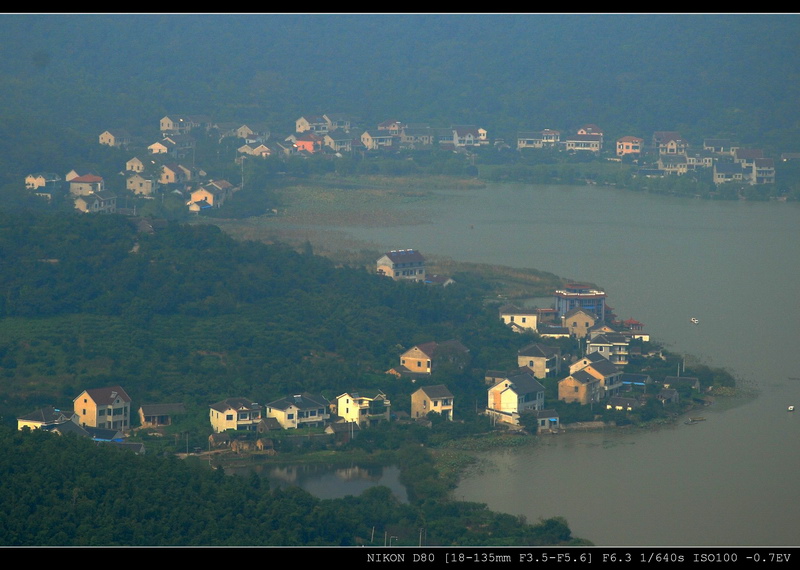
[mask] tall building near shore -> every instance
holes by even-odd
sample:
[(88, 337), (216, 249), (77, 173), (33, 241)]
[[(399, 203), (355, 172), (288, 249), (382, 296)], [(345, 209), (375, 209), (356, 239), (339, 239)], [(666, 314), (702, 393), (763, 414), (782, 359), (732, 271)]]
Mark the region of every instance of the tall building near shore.
[(559, 317), (563, 316), (571, 310), (578, 308), (591, 312), (596, 315), (600, 322), (604, 322), (606, 315), (606, 294), (604, 291), (593, 289), (588, 285), (579, 283), (567, 283), (563, 289), (556, 290), (554, 294), (554, 305)]
[(380, 258), (376, 262), (378, 274), (388, 276), (395, 280), (408, 280), (424, 282), (426, 280), (425, 259), (420, 252), (412, 249), (402, 249), (398, 250), (392, 250), (386, 253)]

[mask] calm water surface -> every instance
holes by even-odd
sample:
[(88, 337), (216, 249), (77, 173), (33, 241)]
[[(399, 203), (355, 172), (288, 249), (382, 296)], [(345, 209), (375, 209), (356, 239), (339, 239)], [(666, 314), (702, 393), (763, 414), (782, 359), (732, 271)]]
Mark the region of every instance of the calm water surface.
[[(468, 476), (457, 490), (458, 498), (487, 503), (491, 509), (525, 516), (533, 522), (541, 517), (565, 516), (575, 535), (587, 538), (598, 545), (661, 546), (800, 545), (800, 415), (786, 412), (788, 404), (800, 404), (800, 399), (800, 329), (800, 204), (717, 202), (648, 195), (604, 188), (498, 185), (484, 189), (437, 191), (432, 198), (407, 207), (429, 212), (430, 224), (346, 228), (354, 237), (378, 243), (388, 249), (411, 248), (460, 260), (536, 268), (572, 279), (596, 283), (606, 291), (618, 317), (644, 321), (647, 332), (673, 350), (697, 356), (710, 365), (726, 367), (759, 392), (757, 397), (743, 401), (719, 403), (702, 412), (708, 421), (689, 426), (682, 424), (655, 432), (570, 434), (547, 437), (535, 450), (486, 453), (484, 468)], [(691, 325), (689, 318), (699, 318), (700, 326)]]

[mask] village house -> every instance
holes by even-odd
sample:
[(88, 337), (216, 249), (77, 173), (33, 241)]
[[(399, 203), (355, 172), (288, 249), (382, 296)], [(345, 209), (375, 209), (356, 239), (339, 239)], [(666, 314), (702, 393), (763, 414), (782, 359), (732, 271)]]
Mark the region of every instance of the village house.
[(209, 128), (212, 122), (210, 118), (204, 115), (167, 115), (160, 120), (159, 127), (162, 134), (166, 136), (187, 134), (196, 128)]
[(587, 336), (590, 329), (597, 324), (597, 317), (593, 312), (577, 307), (561, 316), (561, 322), (564, 327), (568, 329), (571, 336), (581, 339)]
[(45, 429), (62, 424), (67, 422), (71, 422), (77, 425), (79, 420), (78, 415), (72, 410), (61, 410), (48, 405), (29, 414), (17, 418), (18, 431), (26, 427), (30, 429)]
[(606, 409), (610, 410), (630, 412), (643, 406), (644, 402), (636, 398), (623, 397), (619, 396), (615, 396), (608, 399), (606, 403)]
[(322, 118), (326, 123), (328, 133), (335, 131), (338, 131), (347, 133), (351, 130), (352, 120), (350, 116), (342, 113), (332, 113), (328, 114), (323, 114)]
[(537, 429), (536, 434), (557, 433), (561, 430), (560, 418), (556, 410), (552, 409), (545, 409), (543, 410), (535, 410), (529, 413), (535, 418)]
[(545, 388), (534, 377), (532, 371), (522, 371), (501, 379), (487, 391), (487, 406), (484, 413), (496, 421), (513, 425), (519, 425), (520, 414), (543, 409)]
[(535, 377), (540, 379), (557, 377), (560, 373), (561, 367), (561, 350), (557, 347), (552, 347), (536, 343), (532, 343), (518, 350), (518, 365), (530, 369)]
[(440, 343), (433, 341), (416, 345), (400, 355), (400, 365), (398, 371), (401, 375), (410, 374), (430, 374), (435, 370), (437, 365), (444, 362), (448, 362), (460, 368), (464, 366), (468, 359), (469, 349), (455, 339), (453, 339)]
[(104, 191), (105, 187), (103, 178), (93, 174), (85, 174), (85, 175), (73, 177), (69, 181), (70, 194), (74, 196), (83, 196)]
[(230, 430), (255, 431), (262, 417), (262, 407), (257, 403), (245, 398), (237, 397), (234, 397), (225, 399), (210, 406), (210, 421), (213, 431), (218, 433)]
[(78, 423), (83, 426), (124, 431), (130, 429), (131, 409), (130, 411), (131, 399), (122, 387), (118, 386), (85, 390), (73, 400), (74, 410), (78, 417)]
[(157, 428), (172, 425), (172, 421), (175, 416), (185, 414), (186, 410), (184, 404), (180, 403), (165, 403), (161, 404), (144, 404), (139, 408), (138, 413), (141, 426), (147, 428)]
[(706, 150), (718, 155), (726, 155), (733, 156), (734, 152), (738, 148), (738, 144), (734, 143), (730, 139), (716, 138), (709, 138), (704, 140), (703, 147)]
[(250, 144), (265, 143), (269, 138), (271, 133), (270, 129), (266, 124), (260, 123), (248, 123), (237, 127), (234, 131), (236, 138), (243, 139), (245, 143)]
[(138, 173), (136, 173), (126, 179), (126, 189), (134, 193), (146, 197), (150, 197), (155, 191), (157, 187), (156, 183), (152, 178), (148, 178)]
[(310, 154), (312, 154), (322, 149), (324, 141), (323, 137), (326, 132), (321, 134), (311, 131), (307, 131), (296, 135), (292, 135), (286, 140), (293, 142), (293, 145), (297, 151), (304, 151)]
[(427, 386), (422, 387), (415, 391), (411, 396), (411, 415), (412, 419), (425, 418), (429, 412), (435, 412), (441, 414), (445, 419), (453, 421), (454, 396), (444, 384), (439, 385)]
[(503, 305), (499, 310), (500, 319), (513, 330), (520, 333), (527, 331), (536, 331), (538, 320), (538, 313), (536, 309), (521, 309), (513, 305)]
[(116, 129), (112, 130), (107, 130), (99, 135), (99, 144), (119, 148), (123, 148), (127, 146), (131, 143), (131, 136), (125, 129)]
[(391, 417), (391, 403), (386, 394), (379, 390), (373, 390), (368, 392), (360, 391), (345, 392), (336, 398), (336, 414), (346, 422), (354, 422), (360, 427), (372, 427), (381, 422), (389, 421)]
[(596, 134), (576, 134), (574, 135), (569, 135), (565, 138), (564, 147), (566, 151), (588, 151), (596, 153), (600, 152), (602, 148), (602, 135)]
[(115, 213), (117, 196), (108, 192), (100, 191), (84, 195), (80, 195), (74, 198), (74, 203), (75, 209), (84, 213)]
[(603, 393), (602, 387), (599, 379), (585, 370), (578, 370), (558, 382), (558, 396), (559, 400), (569, 403), (575, 402), (584, 405), (600, 401), (602, 397)]
[(671, 154), (676, 155), (681, 154), (685, 154), (688, 147), (688, 142), (681, 137), (680, 133), (673, 131), (656, 131), (653, 136), (652, 140), (653, 148), (657, 150), (659, 155), (666, 154)]
[(281, 398), (266, 404), (266, 413), (267, 417), (276, 419), (283, 429), (294, 429), (304, 427), (323, 427), (330, 418), (329, 403), (323, 396), (304, 393)]
[(386, 253), (376, 261), (376, 269), (378, 274), (388, 276), (395, 280), (407, 280), (424, 282), (426, 278), (425, 259), (423, 255), (418, 251), (411, 249), (402, 249), (400, 250), (392, 250)]
[(619, 157), (630, 155), (634, 157), (637, 157), (641, 155), (643, 151), (644, 140), (638, 137), (632, 136), (624, 136), (616, 141), (616, 155)]
[(142, 173), (146, 168), (145, 164), (142, 160), (137, 157), (133, 157), (127, 161), (125, 167), (125, 171), (131, 172)]
[(383, 148), (390, 148), (394, 145), (395, 137), (387, 131), (382, 131), (375, 129), (373, 130), (368, 130), (363, 132), (360, 137), (361, 142), (367, 150), (377, 150)]
[(629, 341), (627, 337), (619, 333), (604, 333), (594, 335), (587, 339), (586, 344), (586, 349), (587, 355), (597, 351), (604, 356), (615, 365), (621, 368), (628, 364), (629, 345)]
[(295, 132), (300, 133), (311, 132), (319, 135), (323, 135), (328, 132), (329, 124), (322, 115), (307, 115), (299, 118), (295, 121)]
[(57, 185), (62, 181), (62, 177), (55, 173), (50, 173), (40, 172), (36, 173), (28, 174), (25, 179), (25, 185), (28, 190), (34, 190), (42, 188), (52, 187)]
[(353, 137), (349, 132), (341, 130), (334, 130), (324, 134), (324, 145), (336, 152), (345, 152), (349, 153), (353, 147)]

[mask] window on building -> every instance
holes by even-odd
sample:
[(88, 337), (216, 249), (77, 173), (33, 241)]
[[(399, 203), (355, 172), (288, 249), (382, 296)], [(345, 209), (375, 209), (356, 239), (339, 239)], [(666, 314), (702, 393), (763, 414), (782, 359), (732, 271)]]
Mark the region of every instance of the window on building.
[(234, 417), (233, 418), (233, 414), (227, 414), (226, 417), (226, 421), (233, 421)]

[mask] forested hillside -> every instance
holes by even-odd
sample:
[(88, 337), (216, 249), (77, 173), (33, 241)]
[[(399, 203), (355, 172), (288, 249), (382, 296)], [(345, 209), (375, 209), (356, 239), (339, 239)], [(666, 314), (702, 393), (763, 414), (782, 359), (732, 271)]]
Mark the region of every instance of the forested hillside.
[[(203, 463), (153, 456), (139, 456), (107, 446), (97, 446), (90, 440), (67, 435), (61, 437), (38, 430), (22, 433), (0, 425), (0, 546), (382, 546), (387, 529), (393, 536), (395, 545), (418, 545), (420, 527), (425, 529), (426, 545), (556, 545), (576, 543), (564, 519), (553, 518), (528, 524), (519, 517), (492, 512), (479, 503), (441, 503), (429, 500), (420, 505), (400, 504), (386, 487), (375, 487), (354, 498), (319, 500), (298, 487), (272, 489), (259, 477), (226, 477), (222, 469), (210, 470)], [(418, 447), (400, 452), (398, 459), (410, 468), (426, 462)]]
[[(397, 282), (374, 275), (363, 268), (337, 268), (327, 259), (279, 245), (235, 241), (214, 226), (167, 224), (150, 233), (137, 231), (134, 222), (122, 216), (40, 215), (0, 213), (0, 396), (0, 413), (9, 425), (15, 417), (47, 403), (67, 407), (83, 388), (121, 383), (137, 404), (161, 401), (185, 401), (207, 414), (207, 405), (226, 397), (243, 396), (263, 403), (299, 391), (320, 392), (331, 398), (347, 390), (375, 387), (410, 394), (413, 386), (384, 373), (397, 363), (400, 352), (418, 343), (458, 338), (470, 348), (475, 369), (515, 366), (515, 350), (525, 341), (502, 325), (494, 312), (482, 308), (480, 290), (466, 285), (445, 288)], [(482, 376), (469, 370), (448, 372), (461, 380), (451, 389), (463, 395), (482, 390)]]
[[(107, 128), (125, 128), (139, 137), (157, 134), (157, 121), (167, 113), (205, 114), (217, 121), (267, 121), (274, 133), (292, 133), (295, 118), (308, 113), (348, 113), (369, 126), (390, 119), (439, 125), (479, 124), (495, 137), (513, 138), (519, 129), (573, 129), (588, 122), (601, 125), (608, 140), (627, 134), (648, 137), (656, 130), (676, 130), (698, 145), (703, 137), (726, 136), (770, 151), (790, 151), (798, 137), (798, 54), (800, 39), (797, 15), (726, 14), (504, 14), (230, 14), (8, 14), (0, 17), (0, 91), (4, 117), (0, 124), (0, 176), (18, 180), (28, 172), (47, 168), (48, 163), (10, 160), (15, 146), (31, 157), (46, 153), (56, 165), (60, 148), (71, 146), (70, 136), (95, 138)], [(55, 138), (47, 128), (71, 130)]]

